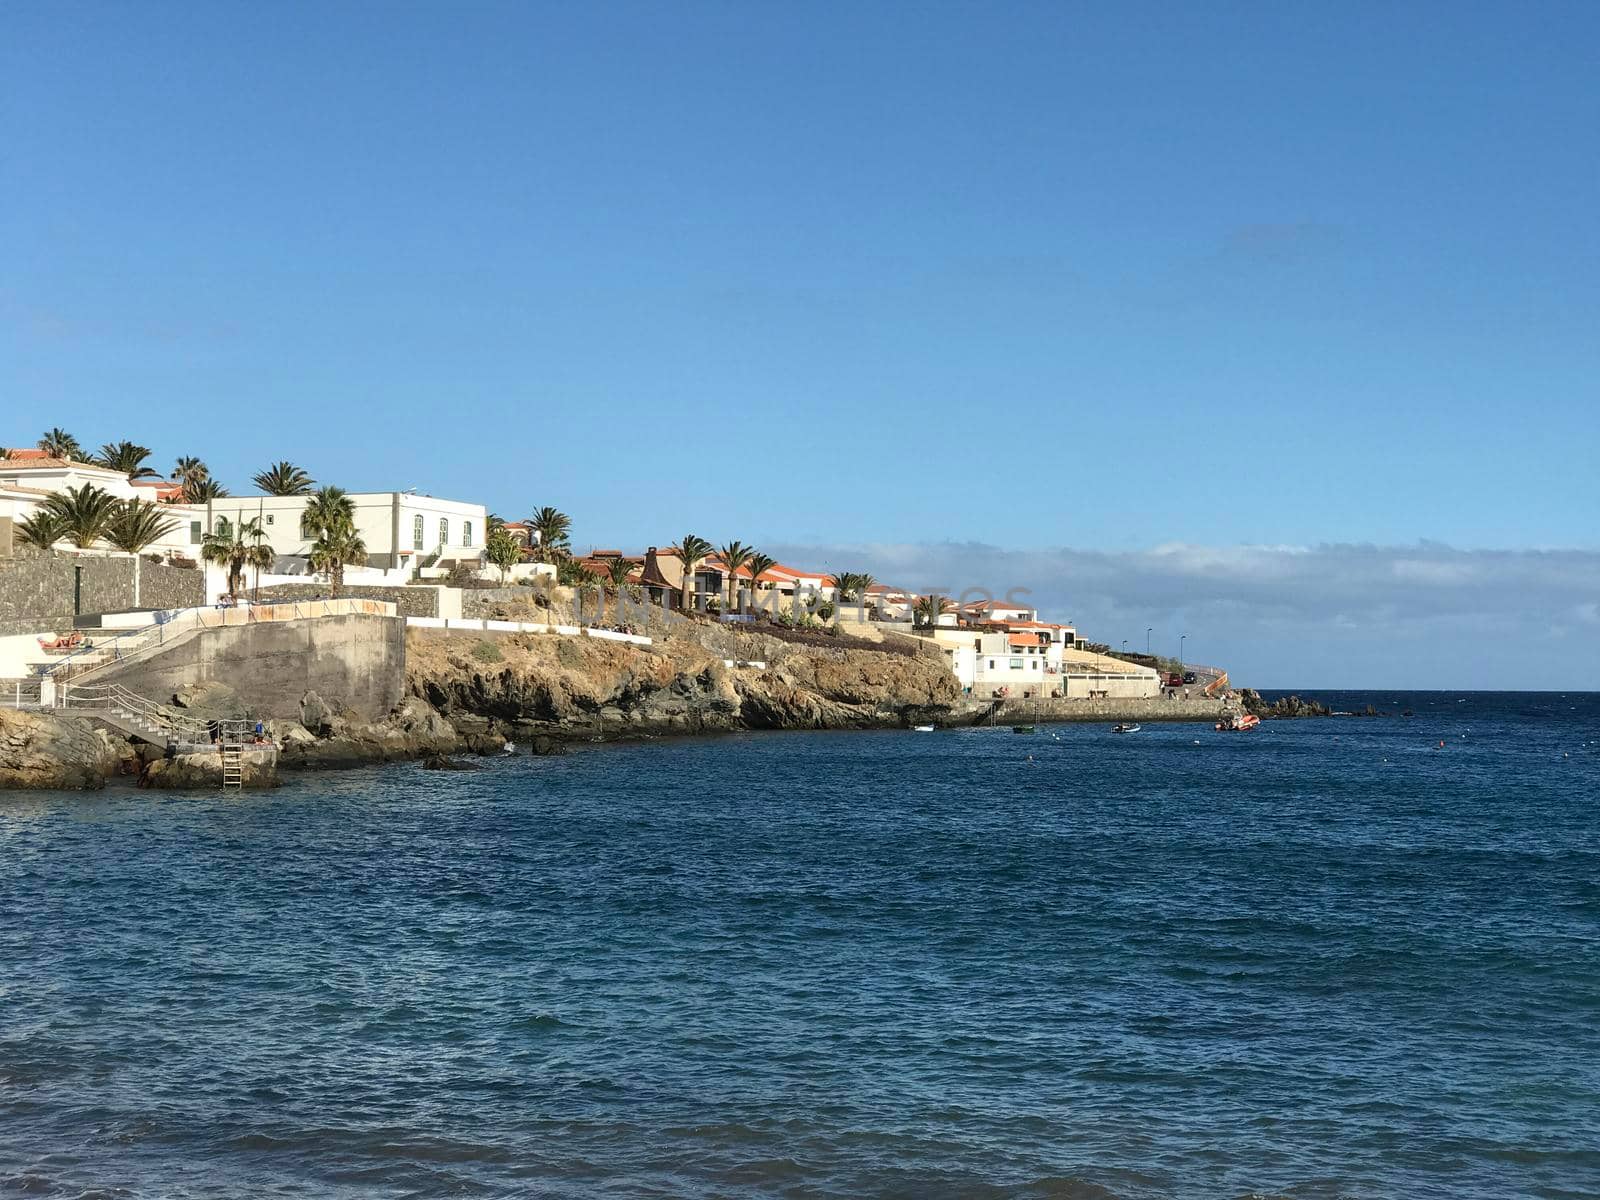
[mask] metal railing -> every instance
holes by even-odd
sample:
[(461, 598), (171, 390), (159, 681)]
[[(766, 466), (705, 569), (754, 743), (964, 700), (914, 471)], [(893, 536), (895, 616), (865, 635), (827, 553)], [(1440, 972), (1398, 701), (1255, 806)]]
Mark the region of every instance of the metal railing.
[(169, 742), (181, 745), (210, 745), (212, 730), (208, 723), (178, 718), (155, 703), (117, 684), (93, 685), (68, 685), (63, 686), (57, 700), (57, 707), (85, 711), (99, 711), (115, 716), (122, 716), (166, 736)]

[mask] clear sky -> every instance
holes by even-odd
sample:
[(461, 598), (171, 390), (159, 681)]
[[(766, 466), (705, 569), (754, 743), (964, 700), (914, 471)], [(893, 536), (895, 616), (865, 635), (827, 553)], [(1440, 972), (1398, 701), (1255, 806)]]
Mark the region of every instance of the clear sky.
[(637, 547), (691, 531), (789, 548), (958, 545), (1119, 555), (1172, 547), (1448, 546), (1463, 551), (1600, 550), (1600, 98), (1600, 4), (790, 4), (32, 4), (0, 10), (0, 445), (61, 424), (91, 445), (128, 436), (171, 458), (199, 453), (237, 493), (266, 461), (288, 457), (328, 483), (479, 499), (509, 518), (548, 503), (574, 514), (577, 543)]

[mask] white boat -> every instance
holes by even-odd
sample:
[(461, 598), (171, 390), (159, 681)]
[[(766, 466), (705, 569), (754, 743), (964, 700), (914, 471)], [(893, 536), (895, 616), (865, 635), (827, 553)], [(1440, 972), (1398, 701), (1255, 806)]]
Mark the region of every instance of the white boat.
[(933, 732), (936, 726), (929, 724), (924, 725), (917, 725), (913, 726), (913, 730), (917, 732)]
[(1141, 727), (1137, 724), (1124, 724), (1120, 723), (1113, 727), (1113, 732), (1121, 734), (1139, 732)]

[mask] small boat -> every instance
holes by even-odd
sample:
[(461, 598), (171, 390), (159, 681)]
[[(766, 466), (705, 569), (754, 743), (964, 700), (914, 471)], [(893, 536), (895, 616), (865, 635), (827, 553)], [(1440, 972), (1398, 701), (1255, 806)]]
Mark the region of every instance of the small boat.
[(1136, 723), (1131, 724), (1125, 723), (1119, 723), (1113, 727), (1113, 733), (1123, 734), (1139, 732), (1141, 727)]
[(932, 732), (935, 730), (935, 726), (930, 724), (925, 724), (921, 725), (916, 725), (912, 727), (914, 732)]
[(1013, 725), (1011, 731), (1015, 734), (1031, 734), (1036, 731), (1035, 726), (1031, 725)]
[(1260, 718), (1251, 713), (1233, 713), (1225, 717), (1214, 726), (1217, 731), (1247, 731), (1256, 728), (1260, 723)]

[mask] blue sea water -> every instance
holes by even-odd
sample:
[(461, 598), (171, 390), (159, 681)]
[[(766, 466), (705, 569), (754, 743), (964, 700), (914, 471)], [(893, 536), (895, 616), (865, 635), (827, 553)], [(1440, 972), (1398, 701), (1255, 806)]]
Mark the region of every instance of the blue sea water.
[(296, 778), (270, 795), (0, 794), (0, 1194), (104, 1197), (421, 1196), (1246, 1198), (1600, 1196), (1600, 696), (1385, 694), (1327, 696), (1336, 707), (1412, 708), (1415, 716), (1270, 723), (1247, 735), (1177, 724), (1119, 737), (1101, 725), (897, 733), (759, 735), (595, 748), (560, 758), (495, 761), (468, 775), (400, 767)]

